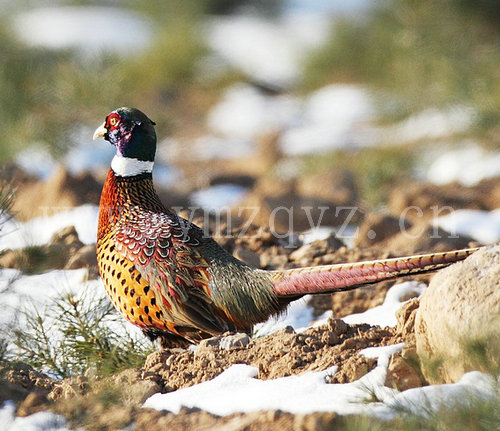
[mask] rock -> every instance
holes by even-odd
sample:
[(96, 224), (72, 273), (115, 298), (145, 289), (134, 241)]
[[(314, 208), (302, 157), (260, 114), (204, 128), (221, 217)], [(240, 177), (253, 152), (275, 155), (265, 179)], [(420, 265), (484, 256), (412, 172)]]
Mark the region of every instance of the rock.
[(364, 219), (357, 233), (354, 244), (358, 247), (368, 247), (385, 240), (399, 233), (403, 230), (406, 231), (411, 227), (411, 223), (406, 218), (398, 218), (387, 214), (369, 213)]
[(91, 269), (90, 274), (92, 278), (97, 277), (97, 264), (95, 246), (91, 245), (84, 246), (80, 240), (74, 226), (68, 226), (53, 235), (49, 243), (45, 245), (27, 247), (23, 249), (5, 250), (0, 254), (0, 267), (9, 268), (15, 268), (30, 273), (40, 272), (51, 269), (72, 269), (86, 267)]
[(24, 400), (30, 392), (26, 389), (20, 385), (7, 381), (1, 377), (0, 382), (0, 404), (3, 404), (3, 402), (10, 400), (17, 402)]
[(46, 181), (36, 180), (26, 181), (19, 184), (16, 193), (13, 209), (17, 219), (24, 221), (34, 217), (50, 215), (67, 209), (73, 207), (87, 203), (91, 203), (96, 204), (99, 200), (102, 187), (102, 183), (98, 181), (89, 173), (84, 173), (76, 175), (71, 175), (64, 166), (59, 166), (54, 172)]
[(246, 346), (250, 343), (250, 337), (245, 333), (238, 333), (234, 334), (228, 335), (222, 338), (219, 345), (222, 350), (229, 350), (235, 348), (242, 348)]
[(274, 249), (268, 249), (260, 255), (260, 267), (267, 269), (280, 269), (285, 268), (288, 261), (288, 256), (284, 254), (278, 254), (272, 251)]
[(500, 207), (500, 177), (484, 179), (476, 185), (469, 187), (456, 183), (447, 184), (438, 186), (434, 184), (422, 182), (412, 182), (398, 185), (392, 189), (389, 199), (388, 205), (391, 213), (398, 218), (403, 214), (409, 219), (427, 219), (446, 214), (450, 209), (454, 210), (463, 208), (487, 210), (493, 210)]
[(465, 248), (477, 243), (471, 238), (464, 235), (455, 235), (439, 228), (424, 224), (415, 224), (411, 228), (396, 235), (383, 242), (380, 246), (391, 251), (392, 254), (401, 256), (418, 253), (426, 253), (431, 251), (436, 252)]
[(341, 226), (348, 217), (352, 217), (351, 207), (354, 213), (353, 223), (360, 215), (356, 210), (357, 195), (347, 179), (345, 186), (335, 186), (335, 180), (331, 185), (326, 185), (315, 176), (308, 180), (304, 179), (296, 180), (283, 180), (269, 176), (260, 179), (248, 194), (244, 201), (239, 203), (233, 211), (243, 219), (262, 226), (270, 226), (273, 231), (283, 234), (292, 231), (305, 231), (317, 226)]
[(322, 413), (318, 413), (306, 414), (299, 414), (295, 415), (293, 425), (293, 431), (323, 431), (332, 430), (336, 428), (338, 416), (335, 412)]
[(465, 260), (440, 271), (432, 280), (428, 288), (421, 297), (415, 325), (417, 353), (421, 359), (423, 371), (427, 380), (432, 383), (455, 382), (466, 372), (472, 370), (498, 370), (500, 361), (500, 245), (482, 249)]
[(30, 392), (24, 400), (20, 404), (17, 411), (17, 416), (27, 416), (37, 412), (43, 410), (47, 409), (48, 400), (46, 394), (38, 392)]
[(68, 269), (89, 268), (89, 278), (97, 278), (98, 276), (97, 262), (96, 251), (96, 247), (93, 243), (89, 245), (85, 245), (82, 247), (71, 256), (69, 258), (67, 262), (64, 267), (64, 269)]
[(388, 205), (391, 213), (397, 218), (402, 216), (411, 220), (420, 221), (424, 219), (426, 220), (447, 214), (450, 210), (454, 210), (462, 208), (481, 209), (486, 209), (474, 188), (469, 188), (456, 184), (450, 184), (442, 186), (438, 186), (430, 183), (420, 182), (412, 182), (401, 184), (393, 188), (388, 200)]
[(418, 309), (419, 305), (419, 298), (413, 298), (403, 303), (403, 304), (396, 312), (397, 323), (396, 328), (396, 335), (401, 336), (407, 346), (415, 346), (415, 325), (416, 313)]
[(338, 336), (342, 335), (346, 333), (348, 329), (348, 325), (341, 319), (335, 318), (330, 318), (328, 321), (327, 326), (328, 324), (328, 329)]
[(146, 400), (148, 398), (154, 394), (161, 391), (161, 389), (157, 382), (151, 379), (143, 379), (141, 373), (134, 369), (128, 369), (110, 378), (111, 382), (120, 388), (126, 388), (126, 392), (124, 394), (124, 404), (128, 406), (141, 406)]
[(405, 358), (400, 354), (396, 354), (391, 357), (386, 377), (385, 386), (402, 391), (413, 388), (423, 386), (424, 381), (418, 370), (418, 361)]
[(328, 202), (334, 202), (338, 205), (348, 205), (357, 201), (358, 197), (356, 182), (354, 176), (350, 171), (337, 169), (315, 174), (302, 176), (297, 180), (296, 191), (300, 196), (312, 198)]
[(0, 404), (7, 400), (11, 400), (15, 402), (21, 402), (26, 401), (25, 408), (27, 415), (37, 409), (32, 410), (35, 406), (39, 406), (45, 402), (47, 395), (52, 389), (56, 385), (56, 381), (37, 371), (25, 363), (18, 362), (0, 366)]
[(83, 376), (75, 376), (63, 380), (57, 383), (52, 390), (48, 395), (48, 399), (52, 401), (58, 401), (71, 399), (75, 397), (84, 393), (87, 388), (88, 384), (88, 379)]

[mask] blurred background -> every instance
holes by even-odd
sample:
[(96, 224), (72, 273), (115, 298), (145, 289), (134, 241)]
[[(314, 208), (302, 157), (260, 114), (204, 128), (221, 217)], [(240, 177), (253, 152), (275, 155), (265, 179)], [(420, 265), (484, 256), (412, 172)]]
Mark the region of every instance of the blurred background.
[[(91, 140), (92, 132), (110, 111), (120, 106), (136, 106), (156, 121), (159, 144), (155, 180), (167, 205), (185, 208), (194, 206), (213, 211), (221, 208), (260, 207), (252, 222), (267, 226), (272, 213), (276, 230), (306, 231), (314, 225), (337, 226), (346, 220), (347, 213), (336, 214), (335, 207), (352, 206), (359, 208), (350, 222), (358, 225), (369, 212), (388, 213), (398, 218), (407, 206), (416, 205), (424, 211), (413, 216), (426, 218), (433, 205), (489, 210), (500, 207), (500, 149), (500, 8), (494, 0), (355, 0), (233, 0), (59, 1), (1, 0), (0, 5), (0, 158), (5, 178), (14, 181), (17, 188), (13, 209), (19, 221), (76, 205), (97, 204), (101, 185), (114, 150), (107, 142)], [(288, 211), (272, 212), (278, 207), (293, 208), (293, 222)], [(242, 208), (238, 217), (249, 219), (252, 215)], [(312, 207), (312, 220), (303, 207)]]
[[(16, 358), (61, 377), (83, 372), (93, 365), (108, 372), (142, 365), (149, 348), (142, 345), (140, 336), (125, 339), (131, 328), (116, 329), (117, 318), (98, 278), (95, 248), (99, 196), (115, 149), (102, 139), (92, 142), (92, 134), (109, 112), (121, 106), (138, 107), (156, 122), (159, 141), (154, 173), (155, 184), (164, 203), (212, 231), (224, 248), (254, 267), (270, 269), (350, 262), (500, 242), (500, 7), (497, 0), (58, 0), (0, 0), (0, 291), (3, 312), (0, 316), (0, 363), (10, 349)], [(382, 303), (391, 282), (313, 301), (305, 325), (329, 309), (338, 317), (363, 312)]]

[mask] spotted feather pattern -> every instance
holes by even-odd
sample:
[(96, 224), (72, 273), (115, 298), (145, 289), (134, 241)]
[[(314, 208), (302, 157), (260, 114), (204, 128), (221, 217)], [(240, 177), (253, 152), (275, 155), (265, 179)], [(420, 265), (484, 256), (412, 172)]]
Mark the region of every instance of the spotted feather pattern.
[(147, 332), (156, 334), (164, 332), (175, 334), (193, 342), (230, 329), (230, 325), (219, 317), (220, 313), (213, 304), (210, 288), (209, 264), (198, 251), (202, 231), (165, 209), (154, 192), (150, 175), (134, 178), (118, 178), (110, 171), (101, 196), (97, 252), (99, 269), (108, 293), (116, 307), (124, 317)]
[(130, 216), (117, 226), (115, 240), (117, 252), (134, 264), (137, 269), (148, 282), (157, 295), (166, 317), (181, 326), (195, 327), (212, 334), (220, 333), (227, 327), (218, 317), (212, 302), (210, 288), (209, 264), (201, 255), (196, 248), (199, 244), (199, 240), (192, 236), (195, 228), (191, 225), (183, 227), (184, 221), (172, 213), (157, 213), (136, 208), (130, 210)]

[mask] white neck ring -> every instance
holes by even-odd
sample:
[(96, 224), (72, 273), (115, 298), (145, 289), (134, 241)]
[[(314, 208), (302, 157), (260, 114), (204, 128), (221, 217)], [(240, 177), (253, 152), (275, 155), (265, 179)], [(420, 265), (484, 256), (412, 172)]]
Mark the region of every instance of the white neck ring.
[(137, 159), (125, 157), (119, 155), (115, 155), (111, 163), (111, 167), (115, 174), (123, 177), (134, 176), (139, 175), (145, 173), (151, 173), (153, 168), (154, 162), (150, 161), (142, 161)]

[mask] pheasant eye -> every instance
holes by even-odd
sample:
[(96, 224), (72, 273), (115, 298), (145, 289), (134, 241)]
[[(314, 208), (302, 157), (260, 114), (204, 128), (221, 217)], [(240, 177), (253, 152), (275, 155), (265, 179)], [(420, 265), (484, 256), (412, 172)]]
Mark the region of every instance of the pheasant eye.
[(109, 123), (111, 126), (115, 126), (118, 122), (117, 118), (116, 117), (112, 117), (111, 119), (110, 117)]

